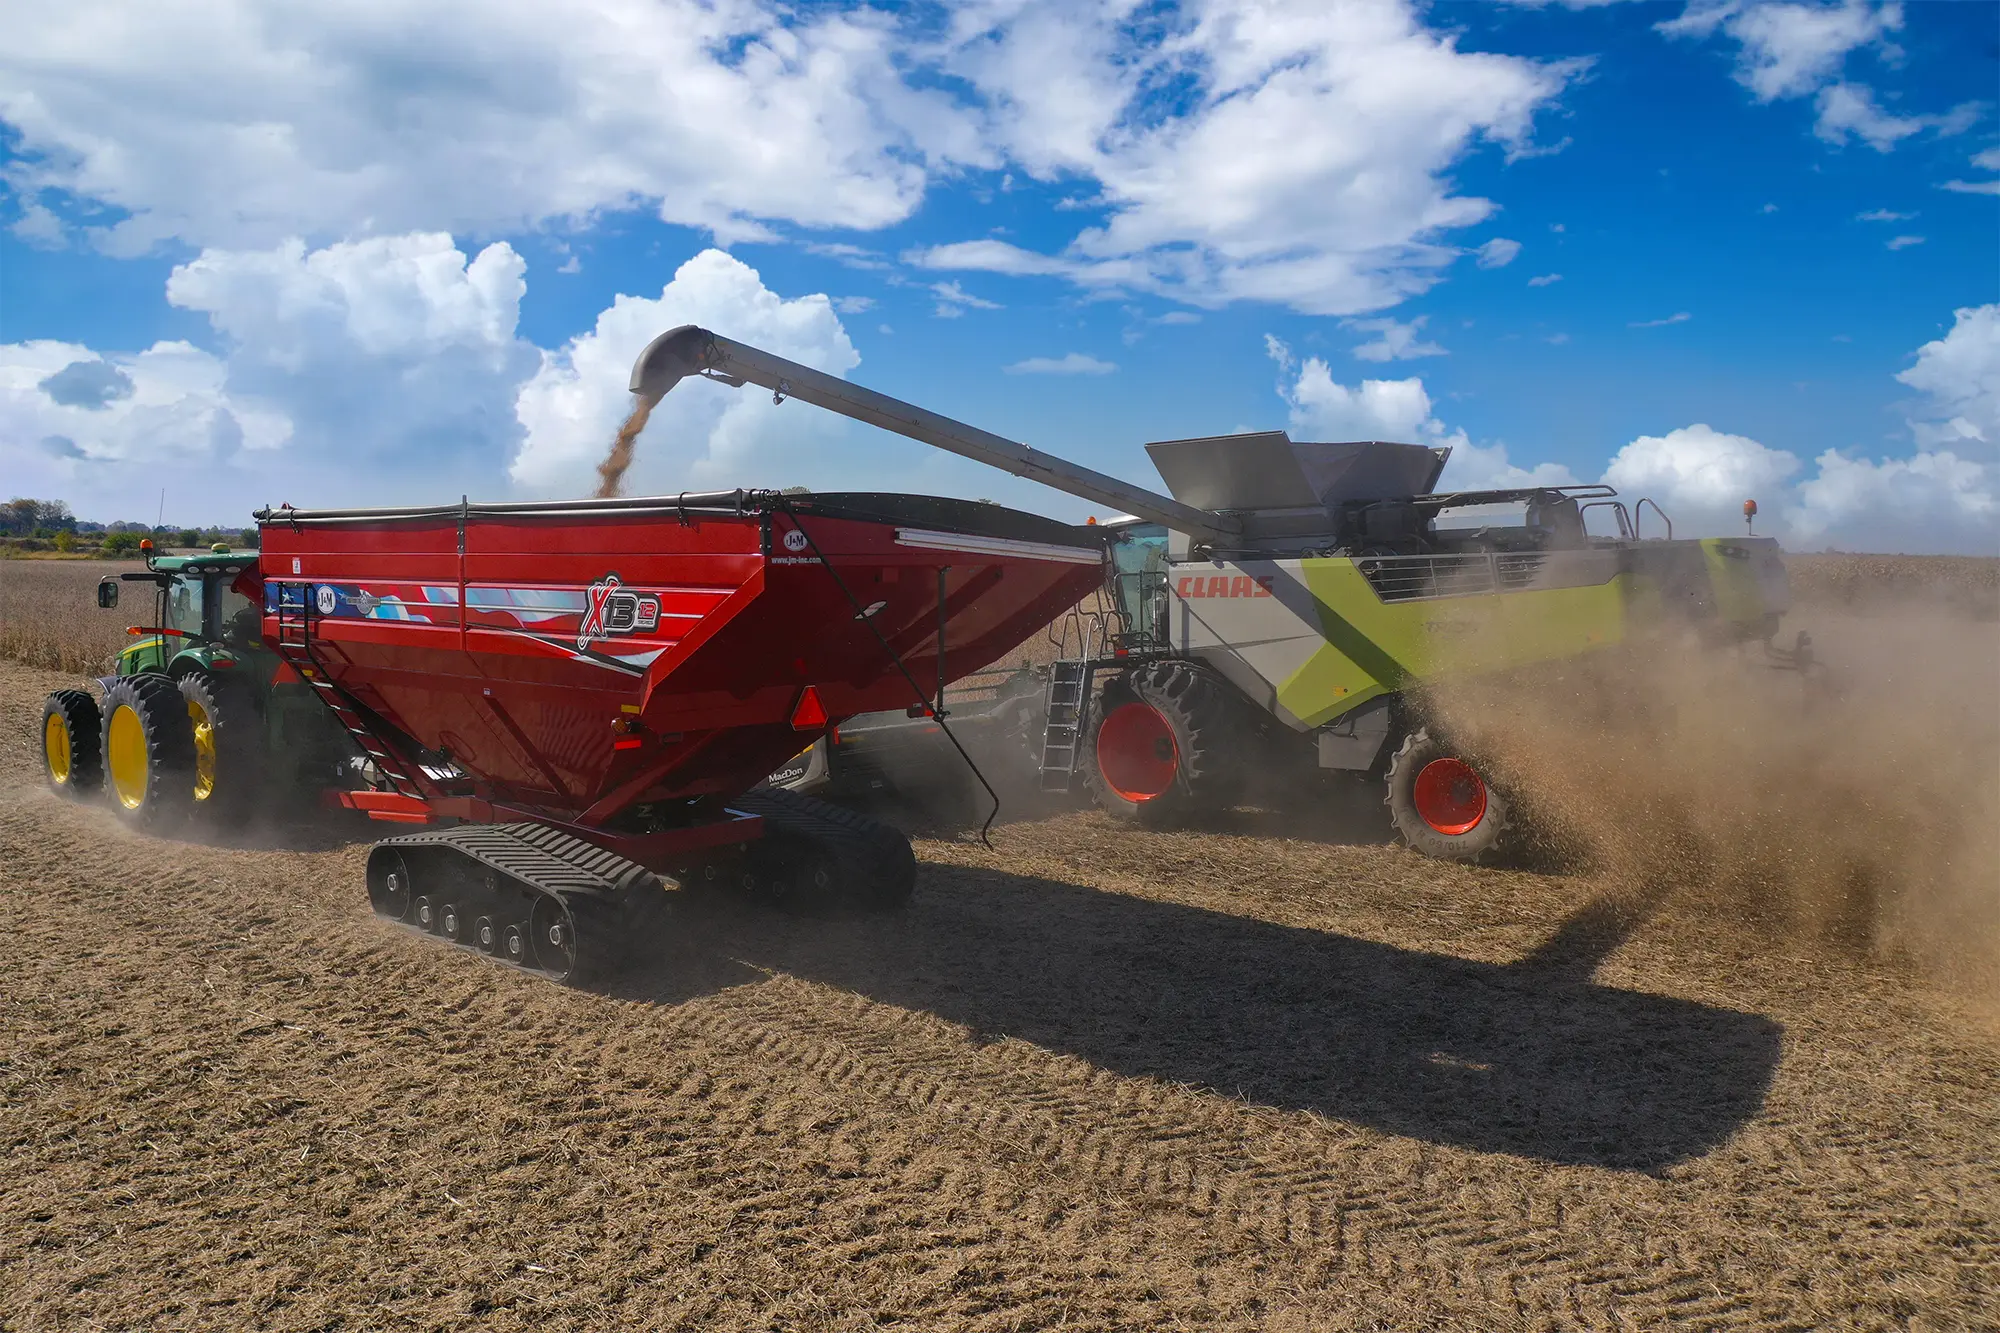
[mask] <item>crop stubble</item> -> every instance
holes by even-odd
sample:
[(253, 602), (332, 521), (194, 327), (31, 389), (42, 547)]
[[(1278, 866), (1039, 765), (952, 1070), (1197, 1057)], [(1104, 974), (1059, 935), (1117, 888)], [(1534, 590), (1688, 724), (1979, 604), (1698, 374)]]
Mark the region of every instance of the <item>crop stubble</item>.
[(915, 905), (893, 922), (811, 922), (699, 906), (660, 966), (603, 994), (568, 992), (376, 924), (361, 901), (361, 846), (323, 829), (277, 826), (234, 848), (136, 838), (37, 789), (30, 738), (39, 697), (67, 677), (0, 663), (0, 880), (9, 908), (9, 975), (0, 1000), (0, 1328), (1082, 1328), (1983, 1328), (1999, 1311), (2000, 1040), (1990, 1010), (1840, 936), (1729, 917), (1694, 893), (1636, 906), (1618, 869), (1555, 875), (1446, 866), (1247, 812), (1203, 833), (1139, 833), (1070, 813), (1000, 828), (997, 855), (957, 841), (925, 841)]

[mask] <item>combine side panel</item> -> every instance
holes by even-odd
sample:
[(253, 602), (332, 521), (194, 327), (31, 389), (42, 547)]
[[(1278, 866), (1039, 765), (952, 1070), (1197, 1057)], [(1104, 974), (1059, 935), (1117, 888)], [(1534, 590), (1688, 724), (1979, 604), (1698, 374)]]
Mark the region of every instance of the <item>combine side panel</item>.
[(1329, 558), (1175, 566), (1169, 578), (1171, 631), (1177, 648), (1207, 660), (1248, 694), (1300, 731), (1324, 725), (1364, 703), (1419, 681), (1503, 670), (1602, 648), (1624, 640), (1628, 579), (1619, 575), (1616, 556), (1594, 551), (1534, 556), (1535, 563), (1449, 557)]

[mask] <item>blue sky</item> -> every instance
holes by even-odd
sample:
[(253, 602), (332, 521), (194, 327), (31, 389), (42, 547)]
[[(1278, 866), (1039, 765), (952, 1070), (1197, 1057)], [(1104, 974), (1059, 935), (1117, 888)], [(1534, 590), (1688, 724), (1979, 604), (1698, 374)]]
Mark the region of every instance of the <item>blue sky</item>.
[[(1659, 496), (1685, 528), (1723, 530), (1750, 493), (1792, 546), (1987, 552), (2000, 544), (2000, 7), (1982, 3), (1549, 3), (978, 4), (873, 8), (591, 0), (545, 5), (414, 0), (298, 24), (254, 3), (73, 6), (28, 18), (0, 62), (0, 490), (60, 497), (99, 520), (150, 513), (163, 483), (180, 519), (236, 522), (259, 502), (343, 503), (582, 492), (624, 401), (623, 370), (646, 335), (688, 318), (1148, 485), (1146, 440), (1282, 426), (1301, 438), (1416, 438), (1453, 445), (1457, 484), (1600, 479)], [(637, 487), (810, 484), (983, 495), (1073, 518), (1091, 507), (863, 429), (699, 385), (664, 410), (642, 443)]]

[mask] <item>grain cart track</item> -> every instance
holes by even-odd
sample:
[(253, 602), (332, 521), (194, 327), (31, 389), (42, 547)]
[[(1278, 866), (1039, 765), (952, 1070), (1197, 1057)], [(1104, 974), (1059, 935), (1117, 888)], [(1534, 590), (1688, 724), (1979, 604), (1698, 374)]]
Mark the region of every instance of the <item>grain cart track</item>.
[(963, 843), (923, 842), (916, 900), (896, 926), (695, 906), (659, 966), (603, 992), (568, 992), (408, 937), (371, 919), (359, 888), (364, 845), (306, 825), (249, 830), (235, 847), (142, 838), (39, 790), (30, 742), (40, 698), (69, 679), (0, 662), (0, 891), (8, 905), (8, 977), (0, 1002), (0, 1328), (1104, 1329), (1983, 1328), (1995, 1323), (2000, 1257), (1991, 1145), (2000, 1139), (2000, 1042), (1981, 1013), (1837, 948), (1763, 938), (1668, 902), (1628, 911), (1597, 881), (1441, 865), (1395, 850), (1235, 832), (1149, 833), (1076, 814), (1002, 828), (997, 857)]

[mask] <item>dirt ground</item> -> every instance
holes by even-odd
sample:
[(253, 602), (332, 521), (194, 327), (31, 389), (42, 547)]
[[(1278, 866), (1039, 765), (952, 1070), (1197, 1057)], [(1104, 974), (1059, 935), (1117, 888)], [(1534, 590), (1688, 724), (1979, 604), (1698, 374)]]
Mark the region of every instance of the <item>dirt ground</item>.
[(31, 738), (41, 695), (71, 678), (0, 662), (0, 891), (8, 908), (0, 1033), (0, 1329), (915, 1329), (1990, 1329), (2000, 1325), (2000, 1031), (1990, 1013), (1832, 943), (1775, 938), (1672, 900), (1641, 913), (1595, 878), (1440, 865), (1326, 822), (1286, 837), (1259, 815), (1204, 834), (1139, 834), (1087, 813), (1059, 813), (998, 828), (995, 846), (926, 840), (914, 907), (890, 921), (807, 921), (710, 906), (683, 912), (678, 945), (649, 972), (602, 993), (568, 991), (376, 922), (360, 888), (366, 830), (274, 826), (243, 847), (142, 839), (40, 790)]

